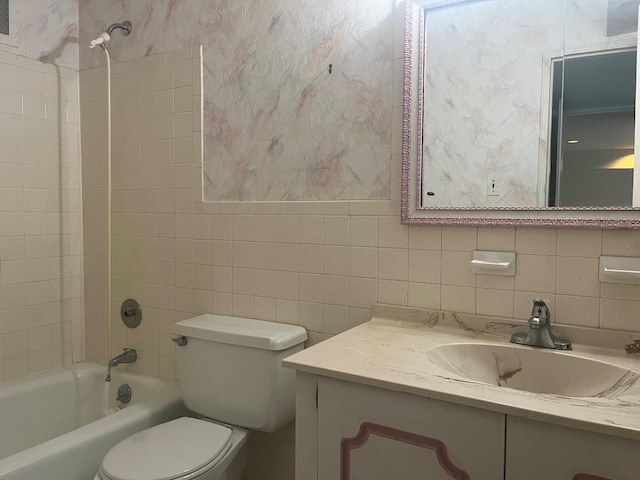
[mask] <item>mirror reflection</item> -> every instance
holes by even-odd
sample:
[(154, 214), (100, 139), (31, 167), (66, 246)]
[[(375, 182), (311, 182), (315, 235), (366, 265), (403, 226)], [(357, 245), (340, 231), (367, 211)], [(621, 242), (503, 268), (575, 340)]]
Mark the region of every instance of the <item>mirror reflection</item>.
[(420, 34), (422, 70), (422, 125), (417, 153), (422, 172), (417, 187), (422, 208), (571, 207), (627, 207), (640, 205), (640, 192), (634, 193), (634, 163), (638, 0), (588, 0), (560, 2), (556, 0), (469, 0), (438, 8), (424, 5)]
[[(554, 75), (554, 97), (563, 100), (554, 103), (554, 118), (559, 117), (557, 108), (561, 108), (561, 122), (554, 122), (552, 133), (555, 152), (560, 151), (560, 155), (551, 155), (551, 169), (548, 206), (570, 207), (575, 206), (632, 206), (633, 193), (634, 146), (636, 87), (636, 51), (611, 52), (564, 58), (564, 75)], [(563, 69), (554, 67), (554, 71)]]

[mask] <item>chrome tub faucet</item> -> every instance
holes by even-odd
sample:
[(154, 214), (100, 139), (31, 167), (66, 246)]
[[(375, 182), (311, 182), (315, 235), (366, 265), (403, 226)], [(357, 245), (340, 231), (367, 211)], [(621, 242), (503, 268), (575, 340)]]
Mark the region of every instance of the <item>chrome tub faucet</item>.
[(516, 333), (511, 336), (511, 342), (522, 345), (561, 350), (571, 350), (572, 346), (571, 341), (556, 337), (551, 330), (550, 323), (550, 312), (546, 303), (542, 300), (534, 300), (532, 314), (528, 322), (529, 326), (528, 332), (524, 333)]
[(121, 364), (134, 363), (137, 359), (137, 351), (134, 349), (124, 348), (122, 353), (111, 359), (108, 363), (108, 368), (107, 375), (104, 382), (111, 382), (111, 369)]

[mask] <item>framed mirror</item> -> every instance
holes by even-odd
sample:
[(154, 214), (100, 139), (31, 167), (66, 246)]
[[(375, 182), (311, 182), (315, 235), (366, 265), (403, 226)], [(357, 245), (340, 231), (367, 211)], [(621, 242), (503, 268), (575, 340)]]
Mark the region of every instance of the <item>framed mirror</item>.
[(593, 228), (640, 228), (640, 168), (635, 168), (634, 154), (640, 131), (635, 124), (639, 0), (584, 0), (579, 2), (550, 0), (407, 0), (405, 16), (402, 219), (405, 224), (443, 224), (487, 226), (535, 226)]

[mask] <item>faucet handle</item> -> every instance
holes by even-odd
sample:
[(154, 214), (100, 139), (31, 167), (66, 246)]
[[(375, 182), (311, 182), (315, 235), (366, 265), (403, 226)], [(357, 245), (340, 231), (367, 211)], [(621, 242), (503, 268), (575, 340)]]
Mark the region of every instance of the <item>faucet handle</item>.
[(545, 301), (541, 299), (534, 299), (533, 302), (533, 308), (532, 315), (536, 313), (541, 309), (545, 308), (548, 309), (548, 308)]
[(533, 307), (529, 323), (532, 327), (536, 328), (550, 323), (550, 312), (548, 307), (544, 300), (533, 300)]

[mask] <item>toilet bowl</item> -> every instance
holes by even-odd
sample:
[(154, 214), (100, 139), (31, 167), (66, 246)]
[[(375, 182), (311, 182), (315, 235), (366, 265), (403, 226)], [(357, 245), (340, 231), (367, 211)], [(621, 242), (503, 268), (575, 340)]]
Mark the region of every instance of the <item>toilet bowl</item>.
[(206, 418), (183, 417), (141, 431), (121, 441), (107, 453), (94, 480), (240, 480), (246, 461), (249, 430), (274, 431), (293, 420), (295, 408), (295, 373), (280, 366), (282, 359), (302, 349), (307, 336), (305, 330), (301, 327), (249, 319), (212, 315), (202, 315), (176, 324), (173, 331), (180, 336), (178, 351), (180, 386), (186, 406)]

